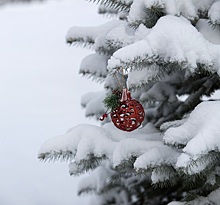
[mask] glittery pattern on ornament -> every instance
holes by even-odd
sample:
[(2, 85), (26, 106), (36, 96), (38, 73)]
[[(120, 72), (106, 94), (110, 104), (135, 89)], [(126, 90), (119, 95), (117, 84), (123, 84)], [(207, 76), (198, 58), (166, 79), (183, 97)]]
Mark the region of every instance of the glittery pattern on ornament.
[(126, 89), (123, 89), (122, 98), (120, 104), (120, 106), (115, 109), (111, 112), (111, 117), (112, 121), (116, 127), (124, 131), (128, 131), (128, 132), (132, 131), (136, 129), (141, 125), (144, 120), (144, 116), (145, 116), (144, 110), (141, 104), (136, 100), (131, 98), (130, 92)]

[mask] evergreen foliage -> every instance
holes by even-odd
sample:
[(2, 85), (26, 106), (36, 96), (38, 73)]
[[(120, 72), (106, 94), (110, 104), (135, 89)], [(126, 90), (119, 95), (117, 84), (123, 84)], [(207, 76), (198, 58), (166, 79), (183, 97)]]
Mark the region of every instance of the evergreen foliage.
[(121, 92), (118, 90), (114, 90), (112, 93), (112, 94), (106, 96), (104, 100), (103, 101), (104, 104), (107, 109), (107, 111), (111, 111), (110, 112), (112, 111), (120, 105), (121, 96)]
[[(52, 139), (43, 145), (38, 156), (42, 160), (53, 160), (66, 159), (71, 162), (69, 167), (71, 175), (78, 175), (89, 171), (89, 176), (79, 184), (78, 194), (91, 193), (96, 196), (93, 205), (166, 205), (177, 205), (218, 204), (220, 200), (220, 161), (220, 102), (213, 96), (220, 88), (220, 29), (220, 2), (216, 0), (193, 1), (137, 0), (90, 0), (100, 5), (99, 14), (112, 15), (119, 17), (99, 27), (72, 27), (68, 32), (66, 38), (67, 43), (88, 47), (94, 50), (94, 54), (83, 59), (80, 69), (80, 73), (93, 79), (101, 79), (104, 84), (104, 92), (90, 93), (83, 96), (82, 103), (86, 110), (86, 116), (95, 116), (97, 120), (104, 113), (106, 108), (110, 111), (119, 105), (120, 95), (111, 92), (119, 87), (127, 86), (131, 92), (132, 97), (140, 101), (145, 109), (145, 120), (141, 128), (131, 133), (125, 133), (115, 128), (108, 119), (102, 123), (101, 127), (88, 125), (80, 125), (61, 137)], [(125, 77), (121, 71), (121, 67), (126, 72)], [(118, 81), (113, 76), (117, 76)]]

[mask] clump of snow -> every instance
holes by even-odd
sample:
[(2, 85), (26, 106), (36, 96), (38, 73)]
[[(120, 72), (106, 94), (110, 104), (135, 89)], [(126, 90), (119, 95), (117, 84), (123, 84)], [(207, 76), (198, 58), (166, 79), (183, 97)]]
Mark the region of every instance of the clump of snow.
[(69, 130), (67, 134), (53, 138), (43, 144), (39, 152), (39, 156), (45, 155), (49, 155), (51, 153), (56, 153), (58, 154), (62, 151), (68, 151), (72, 153), (75, 157), (75, 161), (79, 162), (84, 159), (88, 159), (89, 155), (93, 154), (94, 156), (98, 157), (107, 156), (113, 166), (117, 166), (125, 160), (129, 160), (133, 156), (138, 157), (148, 151), (157, 147), (165, 147), (162, 142), (162, 136), (157, 132), (149, 125), (142, 131), (141, 129), (135, 133), (126, 133), (117, 129), (112, 129), (112, 123), (107, 123), (104, 127), (100, 127), (91, 125), (79, 125)]
[(180, 11), (179, 11), (177, 3), (179, 3), (175, 0), (166, 0), (165, 3), (166, 13), (170, 15), (174, 15), (178, 16), (180, 15)]
[(85, 115), (88, 116), (97, 116), (98, 119), (104, 112), (105, 114), (106, 108), (104, 106), (103, 101), (106, 95), (106, 91), (100, 91), (102, 92), (88, 93), (83, 95), (81, 100), (81, 104), (85, 107), (86, 107)]
[(148, 151), (156, 147), (160, 147), (158, 148), (164, 147), (163, 143), (160, 141), (147, 141), (130, 138), (131, 139), (126, 139), (119, 142), (115, 148), (113, 154), (113, 164), (114, 166), (118, 166), (122, 161), (129, 159), (132, 157), (138, 157)]
[(130, 71), (128, 74), (127, 84), (129, 88), (137, 87), (139, 86), (141, 87), (142, 85), (147, 83), (155, 78), (156, 78), (157, 74), (158, 74), (158, 70), (156, 66), (154, 65), (148, 67), (146, 68), (141, 69), (143, 70), (138, 70)]
[[(39, 154), (40, 157), (42, 154), (46, 155), (50, 153), (59, 153), (62, 151), (67, 151), (72, 152), (75, 156), (75, 160), (78, 161), (82, 160), (87, 158), (89, 154), (94, 153), (96, 153), (96, 156), (101, 157), (105, 155), (111, 156), (113, 148), (114, 148), (114, 142), (111, 141), (108, 136), (112, 134), (106, 129), (99, 127), (91, 125), (83, 125), (83, 124), (75, 127), (71, 129), (64, 135), (63, 135), (50, 139), (44, 143), (40, 149)], [(109, 145), (107, 146), (103, 146), (103, 144)]]
[(79, 73), (86, 75), (90, 75), (94, 76), (94, 78), (98, 77), (102, 77), (102, 78), (106, 77), (107, 73), (107, 60), (108, 58), (104, 55), (95, 54), (91, 54), (87, 56), (81, 61)]
[(88, 189), (94, 190), (99, 193), (106, 185), (107, 179), (112, 176), (114, 172), (110, 169), (104, 166), (100, 166), (98, 167), (92, 171), (89, 176), (87, 176), (80, 180), (79, 184), (78, 185), (78, 193), (79, 193), (84, 190), (90, 188)]
[[(206, 155), (213, 151), (220, 152), (220, 136), (219, 138), (220, 131), (219, 127), (220, 121), (220, 102), (216, 101), (212, 101), (208, 102), (204, 102), (199, 104), (190, 115), (186, 122), (182, 125), (178, 127), (168, 129), (165, 133), (164, 138), (165, 143), (177, 146), (178, 145), (184, 145), (183, 151), (184, 153), (178, 158), (176, 166), (182, 168), (180, 167), (186, 168), (193, 161), (198, 159), (202, 156)], [(191, 167), (188, 171), (190, 174), (199, 172), (203, 170), (209, 164), (209, 160), (206, 160), (206, 163), (204, 162)]]
[(81, 98), (81, 104), (83, 107), (87, 107), (85, 106), (96, 97), (96, 96), (101, 94), (102, 93), (104, 92), (102, 91), (100, 92), (91, 92), (84, 94)]
[[(112, 29), (106, 34), (105, 38), (105, 42), (110, 44), (110, 43), (114, 45), (116, 47), (123, 47), (130, 44), (134, 42), (134, 30), (128, 27), (127, 27), (125, 23), (122, 23), (116, 27)], [(96, 47), (99, 47), (98, 43), (97, 45), (96, 43)]]
[(216, 1), (218, 2), (213, 3), (210, 9), (209, 10), (208, 15), (210, 19), (213, 24), (220, 24), (220, 1)]
[(210, 25), (206, 19), (199, 19), (196, 25), (196, 27), (201, 34), (202, 32), (202, 36), (203, 35), (205, 39), (214, 44), (220, 44), (220, 32), (218, 28), (215, 29)]
[[(171, 15), (178, 16), (182, 15), (183, 16), (189, 20), (196, 20), (201, 12), (206, 12), (212, 5), (212, 10), (214, 6), (215, 7), (217, 6), (213, 4), (214, 0), (206, 1), (208, 0), (178, 0), (180, 1), (172, 0), (134, 0), (133, 4), (131, 6), (128, 18), (129, 22), (131, 23), (133, 22), (140, 23), (146, 20), (146, 9), (150, 9), (153, 7), (157, 7), (162, 8), (164, 13), (167, 15)], [(212, 11), (213, 15), (214, 17), (214, 11), (213, 13)]]
[(176, 201), (170, 203), (167, 205), (184, 205), (186, 203), (184, 202), (174, 202)]
[(176, 93), (176, 91), (174, 87), (169, 84), (165, 82), (158, 82), (153, 85), (153, 87), (147, 92), (142, 94), (140, 98), (142, 100), (153, 99), (161, 101), (168, 100), (168, 102), (173, 102), (177, 100)]
[[(183, 151), (192, 156), (197, 155), (206, 154), (211, 151), (220, 151), (220, 140), (219, 135), (220, 131), (219, 127), (220, 121), (220, 102), (216, 101), (210, 101), (208, 102), (203, 102), (198, 105), (190, 115), (187, 121), (182, 125), (178, 127), (169, 129), (165, 132), (164, 139), (165, 143), (172, 144), (172, 145), (177, 144), (186, 145)], [(199, 144), (201, 146), (196, 146)]]
[(144, 38), (148, 35), (151, 30), (151, 29), (148, 28), (142, 24), (141, 23), (137, 29), (136, 29), (135, 33), (135, 37), (136, 41), (140, 40)]
[(159, 148), (155, 148), (150, 150), (139, 157), (137, 159), (135, 163), (134, 162), (134, 166), (137, 170), (140, 169), (146, 169), (158, 166), (163, 165), (175, 166), (178, 156), (179, 158), (180, 153), (176, 151), (176, 150), (169, 147), (161, 147)]
[[(217, 204), (215, 205), (219, 204), (220, 198), (220, 189), (216, 189), (216, 190), (212, 192), (206, 197), (199, 197), (192, 201), (191, 201), (186, 204), (199, 205), (207, 205), (205, 204), (209, 205), (214, 204), (212, 205)], [(167, 205), (185, 205), (186, 203), (184, 202), (172, 202)]]
[(207, 41), (195, 28), (189, 21), (182, 17), (178, 17), (167, 15), (159, 19), (157, 23), (151, 30), (144, 40), (142, 40), (128, 46), (122, 48), (115, 52), (108, 62), (108, 68), (110, 71), (115, 69), (119, 67), (124, 67), (128, 68), (134, 66), (132, 63), (138, 61), (138, 59), (145, 59), (146, 63), (157, 63), (158, 58), (164, 59), (165, 62), (176, 62), (181, 65), (190, 70), (190, 72), (194, 72), (198, 64), (205, 65), (205, 68), (212, 72), (219, 71), (219, 65), (220, 47), (215, 46)]
[(197, 9), (193, 3), (193, 1), (191, 0), (185, 0), (183, 1), (176, 1), (178, 2), (177, 5), (179, 9), (179, 12), (185, 17), (190, 20), (193, 20), (198, 17), (197, 14)]
[(130, 8), (128, 19), (129, 22), (139, 21), (143, 20), (146, 16), (145, 7), (144, 0), (134, 0), (134, 1)]
[(173, 178), (175, 174), (174, 172), (170, 172), (168, 173), (156, 170), (153, 170), (151, 177), (152, 183), (154, 184), (167, 181), (169, 180), (169, 181)]
[(97, 37), (101, 34), (100, 33), (104, 34), (110, 30), (115, 27), (120, 23), (114, 19), (113, 21), (111, 21), (102, 25), (94, 27), (81, 27), (77, 26), (71, 27), (68, 31), (66, 35), (66, 41), (69, 42), (80, 41), (87, 42), (91, 42), (91, 41), (95, 42)]
[(144, 1), (146, 8), (150, 8), (156, 5), (161, 5), (159, 6), (163, 7), (164, 1), (162, 0), (146, 0)]

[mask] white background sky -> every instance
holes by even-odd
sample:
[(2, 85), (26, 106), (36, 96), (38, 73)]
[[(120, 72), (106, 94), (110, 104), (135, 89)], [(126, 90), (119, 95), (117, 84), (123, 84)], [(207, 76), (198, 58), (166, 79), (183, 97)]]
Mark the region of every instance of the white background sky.
[(83, 110), (80, 106), (80, 99), (81, 95), (87, 92), (101, 89), (101, 86), (88, 80), (78, 76), (78, 70), (81, 59), (90, 52), (80, 48), (70, 47), (65, 43), (65, 36), (68, 29), (71, 25), (86, 26), (98, 25), (107, 20), (97, 15), (97, 8), (94, 4), (81, 0), (65, 0), (61, 1), (50, 1), (41, 4), (37, 3), (33, 4), (8, 6), (0, 8), (0, 205), (72, 205), (85, 204), (85, 199), (76, 198), (76, 188), (77, 180), (68, 174), (68, 163), (43, 163), (38, 161), (37, 156), (41, 144), (49, 138), (64, 133), (70, 128), (80, 123), (96, 123), (92, 120), (85, 120)]

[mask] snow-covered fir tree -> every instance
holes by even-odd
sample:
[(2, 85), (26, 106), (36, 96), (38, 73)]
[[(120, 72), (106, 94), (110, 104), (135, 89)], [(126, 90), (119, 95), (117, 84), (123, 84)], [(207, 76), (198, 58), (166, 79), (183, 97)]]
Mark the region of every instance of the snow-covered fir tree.
[(91, 77), (98, 82), (103, 82), (104, 87), (102, 92), (84, 94), (82, 98), (82, 106), (85, 107), (86, 116), (94, 116), (97, 120), (107, 109), (103, 102), (106, 96), (113, 96), (112, 91), (127, 86), (133, 98), (141, 102), (145, 111), (145, 118), (141, 127), (132, 132), (128, 132), (117, 129), (112, 122), (110, 116), (98, 126), (83, 124), (72, 128), (66, 134), (52, 138), (43, 144), (39, 152), (39, 159), (44, 160), (70, 160), (69, 171), (71, 175), (78, 175), (86, 172), (90, 173), (79, 183), (78, 194), (92, 192), (94, 197), (91, 201), (91, 205), (102, 205), (106, 204), (119, 205), (169, 205), (192, 204), (196, 205), (213, 204), (220, 205), (220, 101), (214, 95), (220, 87), (220, 1), (215, 0), (94, 0), (92, 1), (99, 4), (99, 13), (114, 17), (110, 21), (103, 25), (95, 27), (71, 27), (67, 33), (66, 40), (69, 44), (78, 45), (93, 49), (94, 53), (86, 57), (82, 60), (79, 73)]

